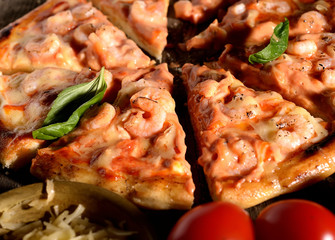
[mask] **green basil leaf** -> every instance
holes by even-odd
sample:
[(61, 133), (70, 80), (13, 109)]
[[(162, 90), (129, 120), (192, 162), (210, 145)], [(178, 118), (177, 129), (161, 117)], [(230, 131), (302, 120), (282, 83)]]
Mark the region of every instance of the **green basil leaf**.
[(257, 63), (261, 63), (263, 64), (271, 61), (276, 59), (283, 54), (286, 50), (288, 45), (289, 31), (289, 22), (287, 18), (285, 18), (285, 21), (280, 23), (275, 27), (273, 35), (271, 36), (270, 43), (262, 50), (256, 53), (249, 56), (249, 62), (252, 64)]
[[(100, 73), (98, 77), (94, 80), (90, 82), (72, 86), (63, 90), (57, 97), (53, 103), (51, 108), (45, 120), (44, 119), (43, 127), (36, 130), (32, 133), (34, 138), (46, 140), (54, 140), (63, 136), (73, 130), (86, 110), (91, 106), (101, 101), (107, 88), (107, 85), (104, 79), (104, 68), (102, 68)], [(60, 122), (59, 120), (64, 118), (64, 115), (66, 121)]]

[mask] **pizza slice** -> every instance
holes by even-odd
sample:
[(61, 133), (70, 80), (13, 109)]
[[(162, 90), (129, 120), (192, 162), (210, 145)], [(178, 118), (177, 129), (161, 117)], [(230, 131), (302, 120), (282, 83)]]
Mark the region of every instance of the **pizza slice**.
[[(300, 3), (289, 1), (274, 2), (266, 0), (258, 1), (240, 1), (230, 8), (214, 35), (208, 35), (198, 42), (204, 47), (213, 45), (207, 43), (214, 41), (217, 48), (225, 48), (219, 60), (219, 67), (230, 71), (247, 86), (256, 89), (266, 90), (270, 89), (279, 93), (286, 99), (308, 110), (313, 116), (320, 117), (327, 121), (335, 120), (334, 89), (334, 66), (333, 62), (334, 54), (334, 35), (331, 31), (334, 25), (332, 18), (335, 4), (329, 1), (319, 2)], [(283, 55), (277, 59), (263, 64), (249, 64), (248, 57), (252, 54), (264, 49), (268, 44), (276, 26), (280, 21), (284, 21), (285, 16), (289, 18), (289, 38), (288, 47)], [(216, 32), (221, 30), (222, 36)]]
[[(68, 87), (82, 83), (92, 81), (98, 74), (85, 68), (79, 73), (70, 70), (58, 68), (44, 68), (36, 70), (31, 73), (18, 73), (11, 75), (0, 75), (0, 136), (1, 140), (0, 149), (0, 161), (3, 166), (9, 168), (17, 168), (27, 164), (35, 155), (39, 148), (49, 143), (46, 141), (32, 138), (32, 131), (41, 127), (51, 107), (53, 101), (61, 91)], [(112, 76), (107, 70), (105, 73), (105, 80), (109, 89), (106, 94), (110, 94), (114, 84), (112, 80)]]
[(231, 45), (224, 51), (219, 60), (219, 66), (228, 69), (249, 87), (266, 90), (270, 89), (279, 93), (286, 99), (292, 101), (308, 110), (313, 115), (319, 117), (327, 121), (331, 121), (335, 120), (335, 65), (332, 63), (334, 58), (335, 33), (321, 33), (319, 34), (310, 34), (300, 35), (289, 41), (287, 50), (282, 56), (275, 60), (264, 64), (249, 64), (246, 55), (250, 55), (246, 51), (237, 49)]
[(313, 117), (304, 109), (282, 98), (280, 94), (272, 91), (256, 91), (246, 87), (229, 73), (221, 69), (214, 70), (204, 66), (197, 66), (190, 64), (185, 64), (182, 71), (182, 76), (188, 92), (188, 107), (200, 151), (199, 164), (203, 166), (211, 195), (214, 200), (230, 201), (244, 208), (251, 207), (266, 200), (282, 194), (294, 191), (315, 182), (323, 179), (335, 172), (335, 144), (332, 124)]
[(117, 193), (125, 197), (140, 206), (153, 209), (187, 209), (192, 206), (194, 186), (189, 164), (185, 159), (186, 146), (184, 140), (185, 134), (175, 112), (175, 103), (169, 92), (164, 86), (172, 87), (173, 76), (169, 73), (166, 64), (139, 73), (127, 76), (122, 82), (122, 86), (117, 98), (113, 105), (106, 102), (102, 106), (97, 106), (85, 113), (77, 129), (66, 135), (46, 148), (40, 149), (37, 155), (33, 160), (30, 173), (42, 179), (53, 179), (83, 182), (98, 185)]
[(329, 30), (335, 25), (331, 18), (334, 7), (334, 3), (324, 2), (325, 6), (319, 5), (322, 3), (305, 4), (306, 9), (302, 12), (301, 8), (298, 16), (290, 18), (290, 23), (288, 47), (282, 56), (269, 62), (261, 64), (249, 64), (248, 57), (264, 48), (269, 43), (268, 34), (266, 38), (262, 38), (262, 33), (272, 33), (268, 26), (273, 25), (267, 16), (263, 22), (257, 21), (256, 26), (248, 36), (240, 39), (240, 44), (234, 43), (227, 45), (219, 60), (220, 66), (230, 71), (249, 87), (266, 90), (270, 89), (279, 93), (286, 99), (292, 101), (308, 110), (313, 115), (322, 118), (327, 121), (331, 121), (335, 119), (334, 85), (335, 67), (333, 63), (334, 55), (335, 35)]
[(152, 64), (150, 58), (143, 53), (132, 40), (128, 39), (124, 33), (109, 22), (104, 15), (85, 0), (50, 0), (0, 31), (0, 71), (6, 74), (10, 74), (18, 72), (28, 72), (46, 67), (59, 67), (64, 68), (78, 72), (85, 67), (98, 71), (104, 66), (108, 69), (119, 67), (137, 68), (146, 67)]
[(92, 0), (93, 5), (97, 7), (108, 16), (112, 23), (119, 27), (142, 48), (155, 58), (159, 60), (161, 59), (161, 55), (167, 43), (167, 37), (168, 33), (167, 24), (167, 13), (169, 5), (169, 0)]
[(227, 12), (220, 22), (216, 19), (210, 24), (208, 28), (196, 36), (190, 39), (186, 43), (187, 50), (196, 49), (204, 49), (209, 48), (224, 49), (225, 45), (229, 43), (247, 48), (249, 51), (268, 43), (271, 36), (276, 25), (288, 18), (290, 23), (290, 37), (292, 38), (300, 34), (313, 33), (318, 33), (330, 31), (334, 25), (333, 14), (334, 3), (331, 1), (305, 1), (285, 0), (281, 1), (269, 0), (241, 0), (229, 7)]

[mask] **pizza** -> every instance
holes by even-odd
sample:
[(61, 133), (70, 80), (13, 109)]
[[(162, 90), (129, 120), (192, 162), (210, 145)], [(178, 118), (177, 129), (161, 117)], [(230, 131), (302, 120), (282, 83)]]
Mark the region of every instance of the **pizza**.
[[(221, 22), (215, 21), (205, 30), (196, 36), (186, 41), (186, 49), (212, 49), (223, 50), (217, 61), (207, 62), (207, 67), (184, 65), (183, 77), (190, 95), (188, 105), (200, 151), (199, 162), (203, 167), (213, 199), (232, 201), (244, 207), (250, 207), (280, 194), (292, 191), (331, 175), (334, 171), (332, 145), (332, 127), (334, 119), (334, 74), (333, 53), (334, 3), (330, 1), (301, 1), (241, 0), (229, 7)], [(275, 105), (267, 108), (266, 113), (270, 115), (261, 120), (253, 115), (255, 110), (241, 104), (235, 104), (235, 89), (220, 82), (232, 74), (245, 84), (242, 88), (250, 87), (255, 90), (272, 91), (278, 95), (303, 110), (306, 122), (298, 124), (299, 120), (286, 110), (285, 118), (276, 115)], [(274, 59), (253, 63), (249, 58), (265, 50), (281, 48), (277, 43), (282, 40), (275, 34), (277, 27), (285, 25), (286, 21), (288, 28), (288, 41), (284, 51)], [(313, 138), (319, 136), (318, 127), (310, 125), (316, 118), (326, 131), (325, 140), (311, 140), (306, 134), (308, 130), (304, 129), (304, 140), (297, 144), (292, 136), (299, 137), (299, 130), (293, 126), (308, 127)], [(255, 131), (252, 142), (245, 145), (248, 150), (241, 151), (244, 145), (236, 147), (231, 142), (231, 135), (238, 134), (232, 139), (244, 139), (248, 133), (238, 133), (242, 129), (246, 131)], [(256, 162), (239, 160), (249, 151), (254, 151), (257, 160), (249, 155)], [(285, 154), (274, 145), (276, 141), (279, 146), (292, 151)], [(255, 99), (246, 102), (242, 96), (244, 104), (256, 103), (251, 108), (259, 105)], [(283, 119), (273, 125), (266, 123), (271, 119)], [(283, 135), (291, 147), (279, 141)], [(242, 162), (243, 166), (233, 165), (234, 160)], [(228, 99), (221, 99), (226, 93), (230, 92)], [(272, 161), (276, 162), (273, 169), (269, 170)], [(255, 139), (261, 140), (263, 144), (257, 145)], [(306, 120), (307, 115), (312, 116), (314, 120)], [(254, 119), (243, 122), (245, 117)], [(221, 132), (232, 131), (227, 135)], [(213, 80), (220, 83), (217, 87)], [(229, 109), (233, 106), (240, 109)], [(208, 100), (204, 95), (209, 94)], [(282, 156), (278, 158), (278, 151)]]
[[(46, 145), (47, 141), (32, 138), (32, 131), (41, 127), (54, 100), (61, 91), (68, 87), (93, 80), (97, 74), (87, 69), (84, 69), (78, 73), (71, 70), (60, 68), (48, 67), (46, 68), (38, 69), (30, 73), (25, 73), (21, 72), (10, 75), (0, 75), (0, 82), (1, 86), (0, 95), (0, 124), (1, 128), (0, 133), (1, 142), (0, 147), (0, 161), (3, 166), (9, 168), (18, 168), (28, 164), (35, 155), (38, 149)], [(109, 86), (107, 92), (110, 96), (114, 84), (111, 73), (105, 72), (105, 80)]]
[(241, 44), (242, 46), (251, 50), (256, 47), (262, 47), (262, 45), (267, 44), (271, 36), (276, 25), (281, 22), (287, 17), (290, 21), (290, 36), (295, 36), (296, 34), (309, 33), (315, 33), (324, 30), (327, 26), (325, 16), (318, 11), (314, 11), (318, 8), (323, 10), (322, 5), (327, 3), (310, 1), (310, 3), (304, 3), (304, 1), (285, 0), (281, 1), (265, 0), (240, 0), (228, 8), (227, 12), (220, 22), (216, 19), (203, 31), (186, 42), (186, 46), (188, 50), (193, 49), (209, 48), (224, 49), (225, 45), (233, 42), (237, 45)]
[[(238, 70), (237, 64), (241, 63), (246, 69), (238, 77), (247, 85), (254, 88), (265, 89), (272, 89), (280, 93), (287, 99), (292, 101), (308, 110), (314, 115), (329, 121), (334, 120), (334, 110), (332, 76), (333, 68), (330, 62), (333, 57), (331, 47), (334, 43), (333, 37), (333, 33), (329, 32), (331, 28), (330, 21), (326, 18), (327, 14), (322, 15), (314, 10), (301, 14), (297, 23), (292, 22), (290, 29), (290, 38), (286, 52), (279, 58), (264, 66), (246, 65), (241, 62), (236, 62), (242, 57), (237, 57), (237, 55), (241, 56), (246, 53), (246, 44), (244, 49), (237, 49), (232, 46), (227, 46), (227, 51), (222, 55), (221, 60), (222, 66), (236, 73)], [(308, 20), (314, 23), (307, 28), (301, 24)], [(249, 77), (244, 77), (246, 72)], [(290, 88), (285, 87), (289, 84)]]
[[(86, 1), (71, 1), (50, 0), (2, 30), (0, 44), (1, 72), (1, 99), (0, 114), (2, 143), (1, 148), (1, 163), (6, 168), (19, 168), (29, 163), (34, 158), (30, 173), (42, 179), (58, 179), (91, 183), (104, 187), (122, 195), (141, 206), (156, 209), (187, 209), (192, 207), (194, 187), (189, 163), (185, 159), (186, 146), (184, 141), (185, 135), (174, 109), (176, 104), (171, 96), (173, 77), (168, 71), (166, 64), (153, 67), (153, 61), (141, 51), (137, 45), (111, 23), (107, 19), (103, 14)], [(107, 89), (101, 105), (96, 105), (89, 110), (75, 130), (54, 142), (33, 138), (32, 133), (44, 125), (46, 117), (56, 98), (71, 86), (92, 81), (103, 66), (107, 69), (106, 74)], [(64, 148), (60, 148), (59, 142)]]
[(108, 69), (119, 67), (137, 68), (146, 67), (152, 64), (150, 58), (143, 53), (141, 49), (120, 30), (110, 23), (104, 15), (85, 0), (50, 0), (40, 6), (15, 22), (7, 26), (1, 31), (0, 48), (0, 71), (6, 74), (10, 74), (18, 72), (28, 72), (45, 67), (59, 67), (79, 72), (85, 67), (98, 71), (103, 65)]
[(185, 160), (186, 146), (184, 142), (185, 134), (175, 112), (175, 103), (168, 90), (171, 86), (173, 77), (168, 73), (166, 64), (148, 69), (140, 74), (128, 75), (122, 82), (121, 88), (113, 105), (106, 102), (89, 110), (81, 120), (80, 125), (73, 131), (52, 144), (48, 147), (38, 150), (37, 156), (33, 159), (31, 170), (32, 174), (42, 179), (51, 179), (77, 181), (94, 184), (106, 188), (123, 196), (140, 206), (153, 209), (189, 209), (193, 203), (194, 185), (189, 163)]
[[(314, 115), (329, 121), (334, 119), (333, 88), (333, 67), (331, 61), (333, 57), (334, 34), (330, 31), (333, 25), (332, 20), (332, 7), (330, 3), (324, 3), (323, 9), (321, 3), (298, 4), (290, 1), (286, 1), (270, 5), (270, 1), (240, 1), (229, 9), (227, 14), (219, 26), (212, 25), (203, 36), (208, 35), (201, 41), (205, 46), (207, 41), (213, 41), (224, 44), (216, 46), (225, 49), (220, 58), (220, 66), (229, 70), (249, 87), (266, 90), (270, 89), (279, 93), (287, 99), (305, 108)], [(289, 20), (290, 24), (289, 34), (290, 38), (286, 52), (279, 58), (263, 65), (248, 64), (248, 56), (265, 47), (271, 37), (274, 28), (279, 22), (283, 21), (286, 16)], [(213, 33), (220, 30), (223, 35), (215, 34), (220, 40), (214, 40), (209, 32)], [(190, 47), (198, 41), (197, 37), (189, 41)], [(279, 7), (283, 8), (278, 15), (275, 11)], [(232, 27), (233, 22), (238, 23), (239, 27)], [(239, 9), (244, 9), (243, 13), (237, 14)], [(239, 36), (238, 40), (233, 40), (232, 36)], [(244, 37), (241, 33), (247, 33)]]
[[(303, 108), (283, 99), (281, 95), (272, 91), (256, 91), (246, 87), (230, 73), (222, 69), (211, 69), (205, 66), (186, 64), (183, 67), (183, 78), (188, 94), (188, 108), (198, 143), (200, 154), (198, 161), (203, 167), (211, 195), (214, 200), (227, 201), (232, 202), (244, 208), (250, 207), (281, 194), (299, 189), (306, 185), (327, 177), (335, 171), (335, 165), (333, 158), (335, 151), (335, 144), (333, 136), (325, 143), (321, 142), (333, 134), (333, 125), (313, 116)], [(322, 150), (315, 150), (315, 145), (322, 146)]]
[(162, 53), (167, 43), (167, 37), (168, 33), (167, 26), (167, 15), (169, 4), (169, 0), (96, 0), (92, 0), (93, 4), (99, 8), (102, 12), (106, 14), (113, 24), (119, 27), (142, 48), (152, 56), (161, 61)]
[[(199, 153), (194, 153), (204, 172), (212, 199), (233, 202), (245, 208), (251, 207), (278, 195), (298, 190), (310, 184), (323, 179), (335, 172), (333, 143), (334, 97), (334, 15), (335, 10), (333, 1), (291, 0), (218, 0), (214, 1), (120, 0), (49, 0), (34, 10), (1, 30), (0, 47), (0, 127), (0, 157), (2, 165), (9, 169), (31, 163), (30, 173), (37, 178), (84, 182), (101, 186), (121, 195), (142, 207), (156, 209), (188, 209), (197, 202), (194, 194), (199, 172), (192, 172), (197, 166), (195, 159), (187, 158), (185, 137), (197, 140)], [(101, 103), (92, 105), (84, 114), (76, 128), (57, 140), (34, 139), (31, 133), (41, 127), (55, 99), (64, 90), (83, 82), (91, 82), (102, 68), (106, 69), (107, 90)], [(282, 40), (276, 36), (277, 27), (287, 22), (289, 27), (287, 47), (278, 57), (262, 63), (250, 63), (249, 57), (266, 48), (273, 38), (278, 42)], [(157, 64), (140, 49), (160, 61), (164, 50), (164, 64)], [(188, 114), (177, 110), (187, 100)], [(194, 131), (186, 131), (189, 115)], [(170, 8), (170, 22), (167, 17), (169, 4)], [(194, 24), (184, 24), (183, 19)], [(197, 198), (202, 194), (200, 186)]]

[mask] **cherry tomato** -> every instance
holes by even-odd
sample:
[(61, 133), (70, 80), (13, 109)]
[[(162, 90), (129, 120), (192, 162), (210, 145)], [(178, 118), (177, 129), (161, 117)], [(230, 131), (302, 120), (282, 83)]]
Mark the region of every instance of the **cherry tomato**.
[(181, 217), (174, 227), (169, 235), (168, 240), (206, 240), (204, 239), (213, 240), (225, 239), (238, 240), (254, 240), (254, 232), (253, 223), (247, 212), (241, 208), (231, 203), (223, 202), (211, 202), (194, 208)]
[(256, 239), (259, 240), (305, 240), (328, 240), (335, 239), (335, 217), (332, 212), (317, 203), (305, 200), (291, 199), (277, 202), (268, 206), (261, 211), (255, 222)]

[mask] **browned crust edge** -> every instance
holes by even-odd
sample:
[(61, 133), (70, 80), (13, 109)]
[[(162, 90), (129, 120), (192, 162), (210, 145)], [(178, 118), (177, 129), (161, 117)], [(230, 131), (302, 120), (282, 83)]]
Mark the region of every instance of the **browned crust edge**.
[[(264, 173), (258, 181), (244, 182), (237, 187), (237, 182), (241, 179), (213, 179), (206, 176), (207, 184), (209, 188), (210, 194), (215, 201), (228, 201), (236, 204), (244, 208), (252, 207), (265, 201), (280, 195), (296, 191), (322, 180), (326, 178), (335, 172), (335, 132), (333, 131), (328, 137), (320, 142), (313, 145), (299, 154), (278, 164), (274, 169), (270, 169), (272, 166), (264, 164)], [(187, 64), (182, 67), (185, 69), (184, 84), (189, 93), (191, 90), (187, 83), (185, 78), (189, 77), (194, 66), (195, 65)], [(200, 131), (195, 130), (195, 136), (200, 154), (201, 156), (202, 140)], [(190, 110), (191, 121), (193, 128), (197, 129), (198, 124), (195, 115)]]
[(236, 187), (235, 183), (231, 180), (224, 181), (207, 178), (207, 180), (211, 194), (214, 200), (225, 201), (232, 202), (244, 208), (248, 208), (280, 195), (296, 191), (322, 180), (329, 176), (335, 172), (335, 135), (333, 134), (319, 144), (316, 144), (311, 147), (298, 156), (291, 159), (286, 160), (279, 164), (277, 168), (270, 174), (263, 175), (258, 182), (243, 182), (240, 187)]
[(9, 131), (4, 128), (0, 128), (0, 163), (4, 166), (2, 167), (17, 169), (29, 164), (31, 160), (36, 154), (38, 149), (47, 145), (47, 142), (43, 140), (35, 139), (30, 134), (18, 135)]
[(193, 184), (192, 176), (177, 176), (173, 175), (158, 177), (159, 176), (142, 179), (138, 179), (136, 176), (126, 175), (123, 177), (118, 177), (111, 179), (104, 176), (104, 172), (100, 172), (86, 165), (76, 164), (71, 163), (62, 158), (56, 158), (53, 153), (47, 149), (41, 149), (36, 158), (32, 160), (31, 173), (42, 180), (49, 179), (62, 180), (87, 183), (103, 187), (124, 197), (142, 207), (152, 209), (189, 209), (192, 207), (194, 199), (193, 192), (186, 191), (188, 184)]

